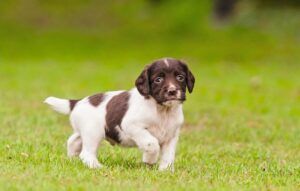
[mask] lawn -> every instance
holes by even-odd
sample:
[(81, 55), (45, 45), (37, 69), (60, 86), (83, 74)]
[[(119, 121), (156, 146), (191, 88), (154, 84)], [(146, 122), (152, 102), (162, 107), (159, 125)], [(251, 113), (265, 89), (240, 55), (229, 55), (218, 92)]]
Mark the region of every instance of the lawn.
[[(232, 27), (217, 28), (203, 27), (195, 34), (171, 28), (158, 31), (146, 25), (138, 27), (136, 32), (123, 26), (118, 33), (87, 31), (73, 31), (72, 28), (37, 29), (16, 23), (12, 24), (0, 20), (0, 142), (0, 190), (7, 190), (236, 190), (300, 190), (300, 47), (299, 34), (294, 27), (299, 14), (291, 12), (292, 19), (285, 23), (286, 28), (276, 27), (276, 23), (285, 22), (276, 17), (272, 18), (269, 25), (241, 26), (238, 20)], [(71, 98), (80, 98), (97, 92), (133, 88), (134, 81), (145, 65), (158, 58), (168, 56), (181, 58), (187, 61), (196, 79), (196, 84), (193, 94), (189, 95), (184, 105), (185, 121), (181, 134), (178, 147), (174, 173), (157, 171), (157, 166), (150, 168), (141, 163), (141, 153), (136, 149), (126, 149), (104, 143), (100, 146), (98, 157), (104, 168), (99, 170), (89, 170), (77, 159), (70, 160), (66, 154), (66, 140), (72, 131), (67, 118), (52, 111), (43, 102), (44, 98), (50, 95)], [(155, 33), (149, 35), (149, 30)], [(137, 23), (128, 23), (132, 26)]]

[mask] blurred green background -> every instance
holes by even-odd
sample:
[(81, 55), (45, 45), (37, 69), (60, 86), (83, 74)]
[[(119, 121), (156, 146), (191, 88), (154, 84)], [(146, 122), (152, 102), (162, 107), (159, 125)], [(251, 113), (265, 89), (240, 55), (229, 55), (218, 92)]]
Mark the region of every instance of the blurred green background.
[[(162, 0), (114, 0), (110, 1), (80, 0), (67, 1), (47, 0), (9, 0), (0, 2), (0, 133), (1, 153), (0, 161), (2, 167), (0, 183), (5, 189), (56, 189), (63, 185), (65, 189), (108, 188), (115, 189), (146, 188), (154, 190), (165, 186), (166, 190), (207, 188), (218, 189), (263, 189), (276, 190), (282, 188), (299, 189), (300, 133), (299, 127), (300, 123), (300, 10), (298, 1), (240, 0), (188, 0), (184, 1)], [(100, 161), (111, 168), (98, 172), (92, 172), (76, 163), (69, 162), (66, 156), (64, 145), (71, 130), (65, 117), (55, 114), (42, 104), (43, 99), (50, 95), (71, 98), (80, 98), (97, 92), (132, 88), (136, 78), (145, 65), (160, 57), (174, 57), (186, 61), (196, 78), (196, 84), (193, 94), (189, 95), (184, 107), (185, 121), (178, 151), (176, 171), (175, 175), (165, 175), (141, 166), (132, 169), (132, 165), (140, 162), (138, 151), (113, 149), (109, 147), (101, 152)]]
[[(293, 1), (271, 3), (267, 0), (263, 1), (243, 1), (225, 0), (225, 2), (235, 2), (231, 15), (224, 19), (216, 17), (215, 4), (223, 0), (209, 1), (201, 1), (191, 0), (179, 2), (170, 0), (126, 1), (62, 1), (12, 0), (0, 2), (0, 33), (1, 93), (11, 98), (10, 92), (15, 95), (16, 90), (23, 99), (26, 94), (34, 99), (51, 94), (56, 94), (69, 97), (82, 97), (98, 91), (105, 91), (115, 89), (128, 89), (133, 87), (135, 79), (145, 65), (160, 57), (173, 57), (185, 60), (194, 72), (197, 80), (195, 94), (192, 98), (191, 105), (195, 102), (213, 103), (212, 108), (219, 107), (225, 102), (231, 102), (224, 107), (239, 107), (238, 98), (243, 103), (249, 98), (249, 102), (254, 101), (247, 94), (265, 90), (269, 87), (273, 98), (275, 92), (281, 94), (288, 93), (273, 87), (279, 85), (293, 92), (298, 99), (299, 93), (299, 84), (295, 84), (298, 78), (300, 51), (300, 14), (298, 4)], [(191, 107), (187, 112), (188, 122), (196, 123), (200, 115), (200, 111), (205, 108), (200, 107)], [(256, 83), (265, 87), (260, 90), (256, 89)], [(262, 94), (264, 100), (271, 98)], [(289, 99), (293, 103), (299, 100)], [(246, 103), (248, 108), (253, 103)], [(202, 99), (212, 99), (207, 102)], [(289, 107), (284, 102), (283, 107)], [(269, 73), (274, 78), (269, 78)]]
[(1, 57), (3, 61), (10, 60), (59, 60), (74, 61), (85, 60), (89, 61), (100, 60), (115, 60), (127, 62), (130, 57), (132, 61), (145, 62), (164, 56), (174, 56), (179, 58), (190, 59), (191, 63), (216, 62), (224, 61), (241, 63), (255, 61), (264, 61), (271, 58), (275, 61), (291, 62), (291, 55), (297, 56), (299, 37), (299, 9), (294, 6), (262, 6), (252, 1), (237, 1), (232, 18), (226, 23), (222, 23), (215, 19), (213, 1), (206, 0), (202, 1), (191, 0), (179, 2), (169, 0), (127, 1), (84, 1), (80, 0), (66, 1), (11, 0), (1, 2), (0, 6), (1, 16)]

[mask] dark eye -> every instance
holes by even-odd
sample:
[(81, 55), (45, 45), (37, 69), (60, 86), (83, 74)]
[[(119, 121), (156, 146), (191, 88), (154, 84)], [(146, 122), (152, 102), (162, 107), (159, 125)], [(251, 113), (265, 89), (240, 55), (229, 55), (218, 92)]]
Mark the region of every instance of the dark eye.
[(156, 78), (155, 78), (154, 82), (158, 84), (162, 82), (164, 80), (163, 77), (158, 77)]
[(186, 78), (182, 75), (177, 75), (176, 78), (178, 81), (183, 82), (185, 79)]

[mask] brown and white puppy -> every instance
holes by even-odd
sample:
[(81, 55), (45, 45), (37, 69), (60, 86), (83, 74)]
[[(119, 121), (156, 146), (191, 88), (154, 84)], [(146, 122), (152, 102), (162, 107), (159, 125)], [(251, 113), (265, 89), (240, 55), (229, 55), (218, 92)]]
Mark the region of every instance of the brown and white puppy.
[(49, 97), (44, 101), (55, 110), (64, 114), (70, 114), (70, 119), (74, 132), (67, 141), (68, 156), (79, 156), (85, 165), (91, 168), (99, 168), (101, 166), (97, 158), (97, 152), (100, 141), (104, 139), (108, 140), (111, 144), (118, 144), (124, 146), (137, 146), (143, 153), (143, 162), (150, 164), (155, 164), (161, 153), (159, 168), (161, 170), (169, 169), (174, 170), (174, 163), (176, 146), (178, 139), (180, 128), (184, 120), (182, 109), (182, 104), (186, 99), (186, 89), (191, 93), (193, 90), (195, 80), (193, 75), (186, 64), (179, 60), (168, 58), (158, 60), (146, 67), (137, 79), (135, 85), (137, 86), (129, 91), (114, 91), (93, 95), (80, 100), (71, 100)]

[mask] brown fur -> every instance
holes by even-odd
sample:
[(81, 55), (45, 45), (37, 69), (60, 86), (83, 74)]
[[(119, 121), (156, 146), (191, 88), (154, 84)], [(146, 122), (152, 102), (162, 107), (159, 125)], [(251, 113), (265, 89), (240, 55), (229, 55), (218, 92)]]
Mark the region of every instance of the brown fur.
[(89, 103), (94, 106), (96, 107), (102, 102), (104, 98), (104, 94), (100, 93), (96, 94), (91, 96), (89, 96), (88, 100), (89, 98)]
[(148, 72), (149, 68), (149, 65), (147, 65), (144, 69), (140, 75), (137, 79), (135, 83), (135, 85), (140, 93), (142, 95), (146, 98), (148, 99), (149, 97), (150, 92), (149, 81), (149, 76)]
[(105, 131), (106, 135), (110, 140), (114, 140), (115, 142), (120, 143), (119, 133), (118, 132), (117, 128), (121, 128), (120, 126), (123, 118), (128, 109), (128, 104), (129, 98), (130, 96), (128, 92), (123, 92), (113, 97), (108, 103), (106, 107), (107, 112), (106, 115), (106, 126)]
[[(151, 96), (160, 104), (170, 99), (170, 94), (168, 91), (170, 82), (175, 86), (176, 90), (182, 92), (180, 93), (181, 97), (177, 99), (180, 101), (185, 101), (186, 97), (186, 88), (191, 93), (193, 90), (195, 79), (193, 75), (185, 63), (179, 60), (173, 59), (163, 59), (156, 61), (150, 65), (145, 68), (136, 81), (136, 86), (138, 90), (143, 96), (147, 98)], [(155, 79), (159, 77), (163, 78), (163, 83), (155, 83)], [(184, 76), (184, 81), (178, 81), (177, 78), (178, 74)]]
[(73, 110), (76, 104), (79, 100), (69, 100), (69, 105), (71, 112)]

